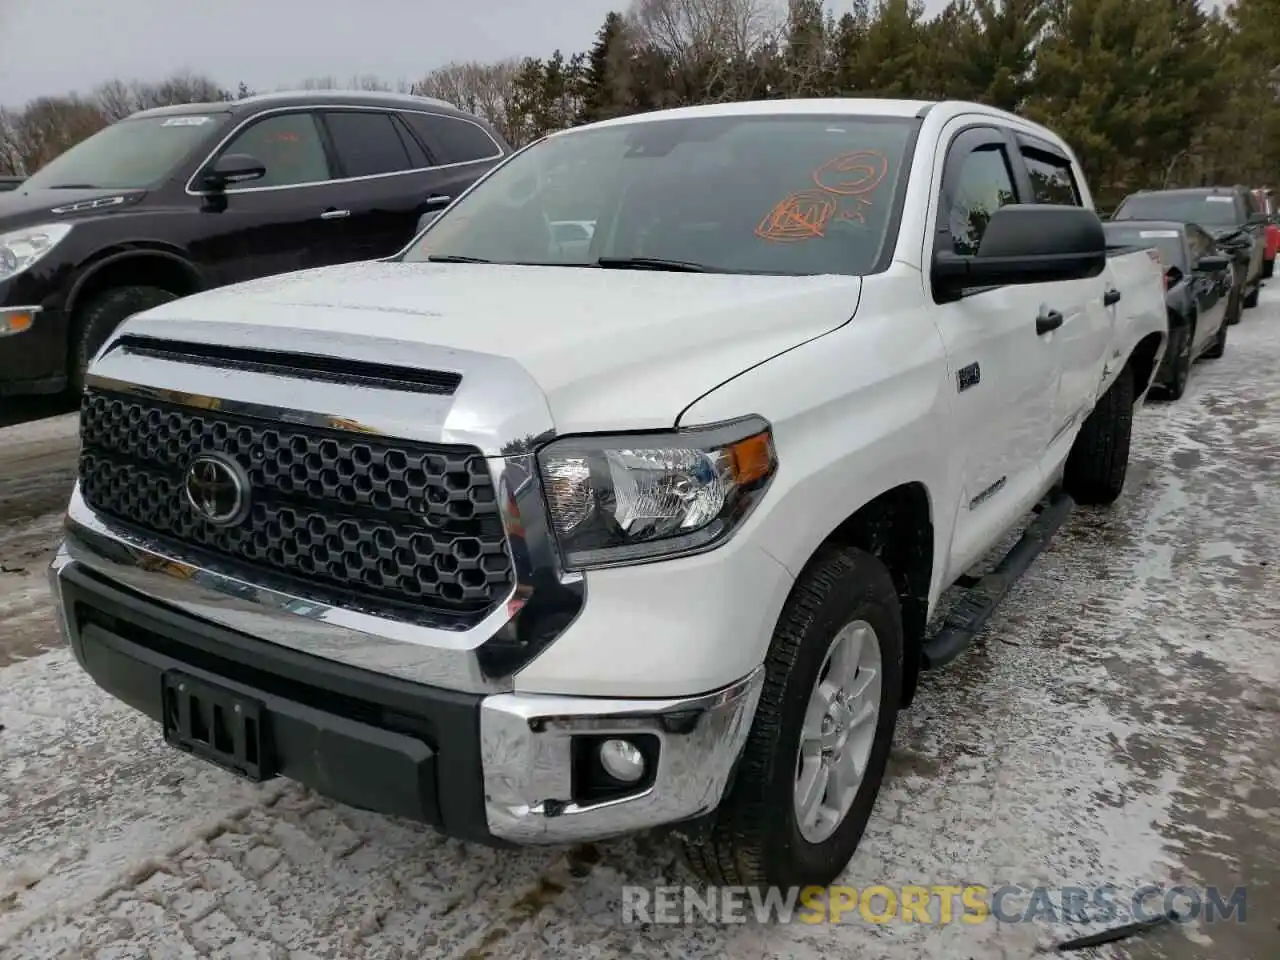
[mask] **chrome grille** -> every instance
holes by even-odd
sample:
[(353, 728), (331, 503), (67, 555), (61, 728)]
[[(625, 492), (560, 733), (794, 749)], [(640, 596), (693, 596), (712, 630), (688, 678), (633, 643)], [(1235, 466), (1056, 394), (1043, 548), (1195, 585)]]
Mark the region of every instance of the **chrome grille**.
[[(82, 405), (79, 477), (84, 500), (96, 510), (166, 540), (299, 580), (300, 594), (331, 599), (333, 590), (365, 602), (384, 602), (441, 612), (472, 613), (492, 608), (509, 593), (515, 578), (486, 460), (476, 448), (415, 443), (333, 429), (273, 421), (88, 388)], [(238, 462), (249, 478), (252, 504), (243, 522), (224, 528), (207, 523), (191, 506), (184, 493), (184, 473), (193, 457), (215, 451)]]

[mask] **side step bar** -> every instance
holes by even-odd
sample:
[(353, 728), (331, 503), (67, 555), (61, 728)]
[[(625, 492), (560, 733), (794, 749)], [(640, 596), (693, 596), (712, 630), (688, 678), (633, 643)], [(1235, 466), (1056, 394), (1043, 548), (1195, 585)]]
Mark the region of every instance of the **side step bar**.
[(941, 628), (925, 640), (923, 654), (923, 667), (931, 670), (955, 659), (981, 630), (1013, 585), (1030, 567), (1069, 516), (1074, 506), (1072, 499), (1060, 490), (1055, 490), (1044, 504), (1037, 506), (1036, 514), (1018, 541), (990, 572), (980, 577), (964, 576), (956, 584), (968, 590), (949, 613)]

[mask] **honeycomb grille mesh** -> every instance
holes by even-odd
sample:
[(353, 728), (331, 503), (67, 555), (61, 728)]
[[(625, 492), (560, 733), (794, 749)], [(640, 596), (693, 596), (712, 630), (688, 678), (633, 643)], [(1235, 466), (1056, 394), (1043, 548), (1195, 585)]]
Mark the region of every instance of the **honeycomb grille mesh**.
[[(337, 591), (341, 596), (414, 607), (460, 614), (487, 610), (508, 595), (514, 576), (491, 480), (483, 456), (474, 448), (418, 444), (234, 415), (88, 389), (82, 403), (79, 477), (83, 499), (94, 509), (162, 537), (310, 583), (317, 599)], [(186, 467), (195, 456), (215, 451), (236, 460), (249, 476), (251, 506), (243, 522), (224, 528), (207, 523), (190, 505), (183, 486)]]

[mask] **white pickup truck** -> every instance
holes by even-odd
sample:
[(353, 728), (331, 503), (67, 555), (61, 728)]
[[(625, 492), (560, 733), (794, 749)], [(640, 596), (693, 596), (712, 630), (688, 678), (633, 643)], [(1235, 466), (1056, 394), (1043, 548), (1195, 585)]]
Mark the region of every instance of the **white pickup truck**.
[[(910, 703), (920, 670), (956, 655), (1072, 503), (1111, 503), (1124, 486), (1132, 415), (1160, 361), (1167, 327), (1160, 267), (1145, 251), (1111, 257), (1075, 155), (1054, 133), (1007, 113), (968, 103), (842, 99), (731, 104), (651, 113), (554, 134), (512, 155), (392, 259), (303, 272), (189, 296), (126, 320), (93, 361), (83, 401), (79, 477), (51, 577), (64, 629), (78, 660), (101, 687), (151, 716), (172, 745), (257, 781), (282, 774), (349, 804), (425, 821), (456, 837), (492, 843), (562, 843), (674, 826), (696, 866), (718, 883), (827, 884), (845, 868), (873, 811), (900, 709)], [(1007, 535), (1030, 520), (1032, 530), (989, 576), (965, 575)], [(926, 633), (943, 589), (958, 582), (971, 592), (941, 631)], [(589, 224), (563, 243), (551, 224)]]

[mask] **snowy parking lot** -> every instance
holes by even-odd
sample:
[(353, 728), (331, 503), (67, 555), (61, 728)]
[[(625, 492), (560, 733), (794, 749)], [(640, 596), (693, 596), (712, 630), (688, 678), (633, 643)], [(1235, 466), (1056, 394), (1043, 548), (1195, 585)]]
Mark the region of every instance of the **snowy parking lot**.
[[(1232, 329), (1224, 359), (1197, 364), (1184, 399), (1140, 411), (1127, 491), (1112, 511), (1077, 510), (974, 647), (947, 668), (927, 676), (915, 705), (902, 717), (889, 777), (860, 850), (844, 874), (847, 884), (1060, 887), (1247, 886), (1246, 918), (1165, 926), (1088, 956), (1221, 960), (1274, 960), (1280, 937), (1280, 336), (1280, 294), (1264, 291), (1262, 304)], [(497, 851), (444, 840), (427, 828), (345, 808), (281, 780), (256, 788), (167, 748), (154, 725), (93, 686), (58, 640), (44, 580), (75, 462), (75, 415), (0, 428), (0, 957), (509, 958), (865, 958), (869, 960), (1025, 958), (1063, 938), (1105, 926), (1042, 916), (1032, 922), (872, 923), (852, 912), (840, 923), (626, 925), (621, 905), (623, 886), (687, 883), (672, 843), (648, 836), (569, 849)]]

